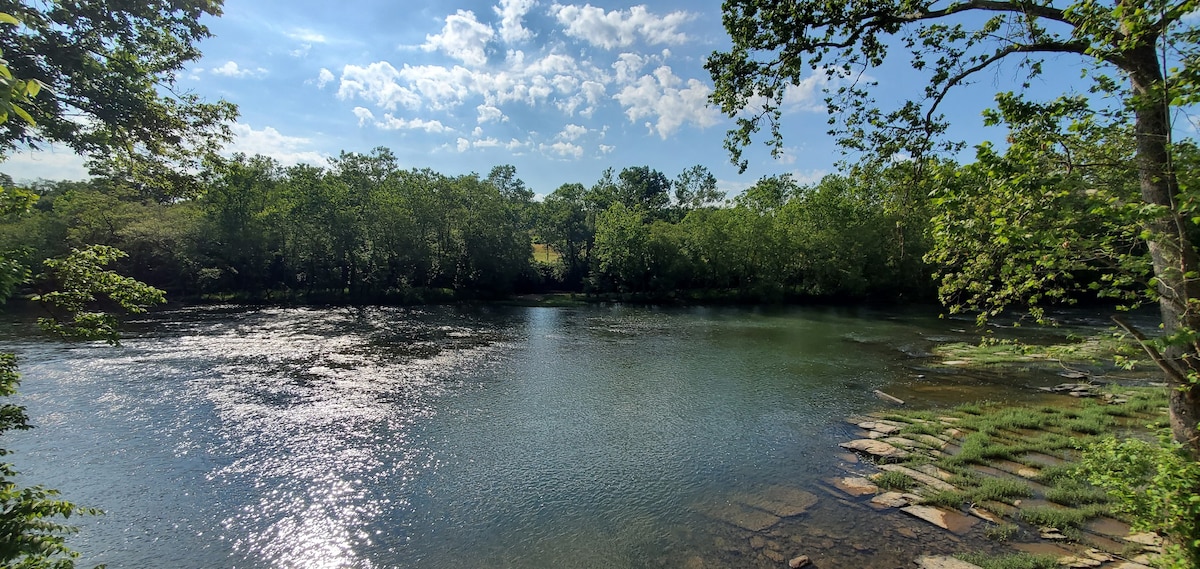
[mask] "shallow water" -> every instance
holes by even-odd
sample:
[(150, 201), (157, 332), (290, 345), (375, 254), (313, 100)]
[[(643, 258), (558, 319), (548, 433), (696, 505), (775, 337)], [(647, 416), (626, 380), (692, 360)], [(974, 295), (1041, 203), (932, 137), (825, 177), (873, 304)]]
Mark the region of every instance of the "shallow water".
[[(1053, 372), (976, 374), (932, 368), (924, 356), (936, 341), (978, 339), (978, 332), (932, 315), (851, 309), (666, 309), (596, 305), (582, 308), (459, 307), (335, 309), (215, 307), (165, 311), (134, 323), (121, 348), (30, 339), (27, 323), (9, 323), (0, 350), (18, 352), (24, 379), (21, 397), (38, 429), (7, 435), (19, 469), (33, 481), (63, 490), (65, 497), (108, 513), (81, 521), (84, 531), (70, 540), (88, 564), (128, 567), (531, 567), (775, 566), (764, 551), (811, 555), (819, 566), (893, 567), (907, 565), (918, 552), (954, 547), (957, 538), (932, 533), (895, 512), (876, 515), (865, 503), (832, 492), (824, 480), (856, 467), (839, 458), (835, 444), (854, 435), (843, 418), (885, 406), (870, 393), (881, 388), (919, 407), (975, 399), (1027, 399), (1035, 396), (1027, 386), (1055, 383)], [(810, 511), (755, 534), (711, 516), (735, 497), (774, 488), (801, 489), (819, 497)]]

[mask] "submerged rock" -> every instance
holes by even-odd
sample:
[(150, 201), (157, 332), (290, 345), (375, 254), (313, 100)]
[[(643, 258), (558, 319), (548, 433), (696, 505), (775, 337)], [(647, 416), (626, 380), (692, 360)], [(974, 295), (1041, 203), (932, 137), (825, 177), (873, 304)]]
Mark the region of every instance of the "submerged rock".
[(872, 498), (871, 503), (879, 505), (894, 508), (901, 508), (909, 505), (910, 503), (909, 499), (899, 492), (885, 492), (887, 493), (880, 494)]
[(948, 556), (924, 556), (916, 560), (917, 568), (924, 569), (982, 569), (973, 564)]
[(702, 510), (708, 516), (748, 531), (757, 532), (767, 529), (779, 522), (781, 518), (768, 512), (739, 503), (734, 502), (718, 505), (714, 505)]
[(799, 569), (803, 567), (808, 566), (811, 562), (810, 558), (806, 555), (803, 555), (792, 558), (788, 563), (789, 569)]
[(979, 521), (960, 513), (929, 506), (919, 505), (914, 505), (901, 508), (901, 511), (959, 535), (966, 532)]
[(744, 504), (765, 511), (781, 518), (786, 518), (801, 515), (818, 501), (818, 497), (809, 492), (802, 490), (785, 486), (772, 486), (762, 492), (753, 494), (738, 494), (735, 499)]
[(831, 481), (837, 488), (852, 496), (860, 496), (877, 493), (879, 490), (878, 486), (866, 478), (860, 477), (840, 477)]

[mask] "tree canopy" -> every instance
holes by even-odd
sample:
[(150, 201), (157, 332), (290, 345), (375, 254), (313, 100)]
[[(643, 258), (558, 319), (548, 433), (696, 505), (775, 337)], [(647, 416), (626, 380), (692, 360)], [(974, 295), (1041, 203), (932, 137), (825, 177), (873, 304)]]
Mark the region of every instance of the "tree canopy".
[(228, 123), (236, 116), (236, 106), (224, 101), (206, 102), (194, 93), (179, 91), (174, 80), (185, 65), (201, 56), (196, 43), (212, 35), (200, 18), (221, 15), (221, 0), (192, 0), (139, 2), (0, 0), (0, 12), (9, 14), (21, 24), (0, 26), (0, 47), (13, 76), (36, 88), (28, 93), (28, 104), (20, 105), (30, 120), (6, 121), (0, 134), (0, 153), (20, 147), (60, 143), (89, 158), (94, 172), (120, 181), (159, 199), (196, 193), (196, 180), (189, 174), (204, 156), (216, 151), (229, 137)]
[[(906, 155), (919, 165), (958, 144), (941, 136), (947, 127), (939, 107), (958, 88), (1008, 60), (1025, 70), (1012, 87), (1018, 91), (1043, 70), (1043, 58), (1054, 55), (1075, 55), (1088, 65), (1092, 86), (1088, 98), (1049, 107), (1051, 121), (1037, 124), (1021, 94), (1000, 97), (1001, 117), (1013, 125), (1016, 138), (1005, 153), (986, 145), (979, 149), (980, 166), (953, 181), (961, 185), (938, 202), (947, 211), (939, 219), (940, 235), (965, 238), (938, 240), (933, 259), (949, 266), (942, 279), (942, 294), (954, 307), (993, 312), (1015, 303), (1032, 304), (1062, 296), (1067, 275), (1089, 278), (1087, 286), (1120, 295), (1149, 268), (1139, 297), (1159, 303), (1164, 334), (1156, 341), (1143, 341), (1143, 347), (1164, 372), (1170, 386), (1173, 434), (1200, 458), (1200, 261), (1195, 244), (1194, 198), (1186, 182), (1181, 185), (1171, 122), (1171, 110), (1200, 101), (1200, 29), (1190, 15), (1200, 6), (1195, 0), (1066, 1), (1062, 0), (866, 0), (857, 2), (725, 0), (723, 22), (733, 42), (730, 50), (711, 54), (706, 64), (716, 84), (711, 100), (738, 122), (725, 139), (733, 160), (745, 166), (741, 151), (764, 126), (775, 153), (782, 149), (781, 108), (786, 91), (812, 73), (826, 76), (836, 85), (827, 99), (835, 134), (843, 146), (883, 161)], [(1101, 180), (1062, 160), (1067, 140), (1052, 152), (1027, 140), (1029, 134), (1046, 135), (1075, 128), (1077, 141), (1100, 132), (1109, 153), (1127, 160), (1126, 178)], [(896, 51), (905, 52), (914, 73), (927, 78), (923, 92), (893, 109), (881, 109), (871, 97), (873, 84), (860, 79)], [(1103, 253), (1086, 268), (1108, 264), (1105, 271), (1081, 275), (1073, 256), (1058, 253), (1088, 242)], [(1104, 220), (1132, 213), (1119, 205), (1136, 199), (1135, 217), (1112, 224)], [(1135, 237), (1138, 247), (1116, 256), (1117, 242)], [(1057, 213), (1034, 216), (1048, 206)], [(1054, 163), (1050, 171), (1036, 166)]]

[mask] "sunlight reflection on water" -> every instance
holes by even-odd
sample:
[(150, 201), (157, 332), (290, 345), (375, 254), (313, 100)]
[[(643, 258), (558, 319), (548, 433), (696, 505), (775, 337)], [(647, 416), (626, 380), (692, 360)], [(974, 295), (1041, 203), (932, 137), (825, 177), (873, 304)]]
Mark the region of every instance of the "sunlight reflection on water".
[[(66, 496), (109, 513), (88, 521), (75, 542), (88, 562), (120, 567), (458, 567), (483, 563), (493, 567), (678, 567), (696, 554), (729, 561), (729, 528), (703, 513), (736, 492), (780, 485), (811, 489), (838, 466), (828, 451), (850, 431), (841, 418), (877, 405), (869, 390), (912, 375), (910, 354), (927, 350), (931, 331), (944, 335), (944, 322), (899, 322), (852, 311), (616, 308), (519, 308), (193, 308), (158, 314), (134, 323), (135, 335), (120, 349), (0, 337), (22, 355), (25, 400), (40, 427), (15, 445), (32, 479), (65, 490)], [(814, 524), (865, 527), (864, 522), (822, 503), (831, 513)], [(995, 390), (1007, 389), (1004, 378), (995, 378)]]

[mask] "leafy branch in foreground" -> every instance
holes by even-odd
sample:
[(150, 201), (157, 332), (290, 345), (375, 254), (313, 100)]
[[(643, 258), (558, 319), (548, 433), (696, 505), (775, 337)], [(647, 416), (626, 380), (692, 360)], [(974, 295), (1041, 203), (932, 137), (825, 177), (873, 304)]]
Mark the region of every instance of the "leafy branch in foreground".
[(1184, 447), (1165, 436), (1159, 445), (1136, 439), (1120, 440), (1110, 437), (1088, 447), (1083, 455), (1083, 469), (1090, 482), (1104, 489), (1116, 500), (1114, 508), (1133, 517), (1135, 530), (1157, 532), (1169, 538), (1158, 566), (1173, 569), (1200, 568), (1200, 462), (1192, 460)]
[(65, 258), (45, 260), (48, 276), (59, 284), (59, 290), (36, 296), (32, 299), (44, 303), (54, 316), (39, 319), (39, 324), (46, 330), (68, 338), (91, 340), (103, 340), (113, 345), (120, 343), (116, 317), (107, 311), (96, 309), (99, 303), (106, 301), (129, 313), (144, 313), (151, 305), (165, 303), (164, 291), (104, 268), (107, 264), (127, 256), (124, 252), (109, 246), (93, 245), (82, 249), (74, 249)]

